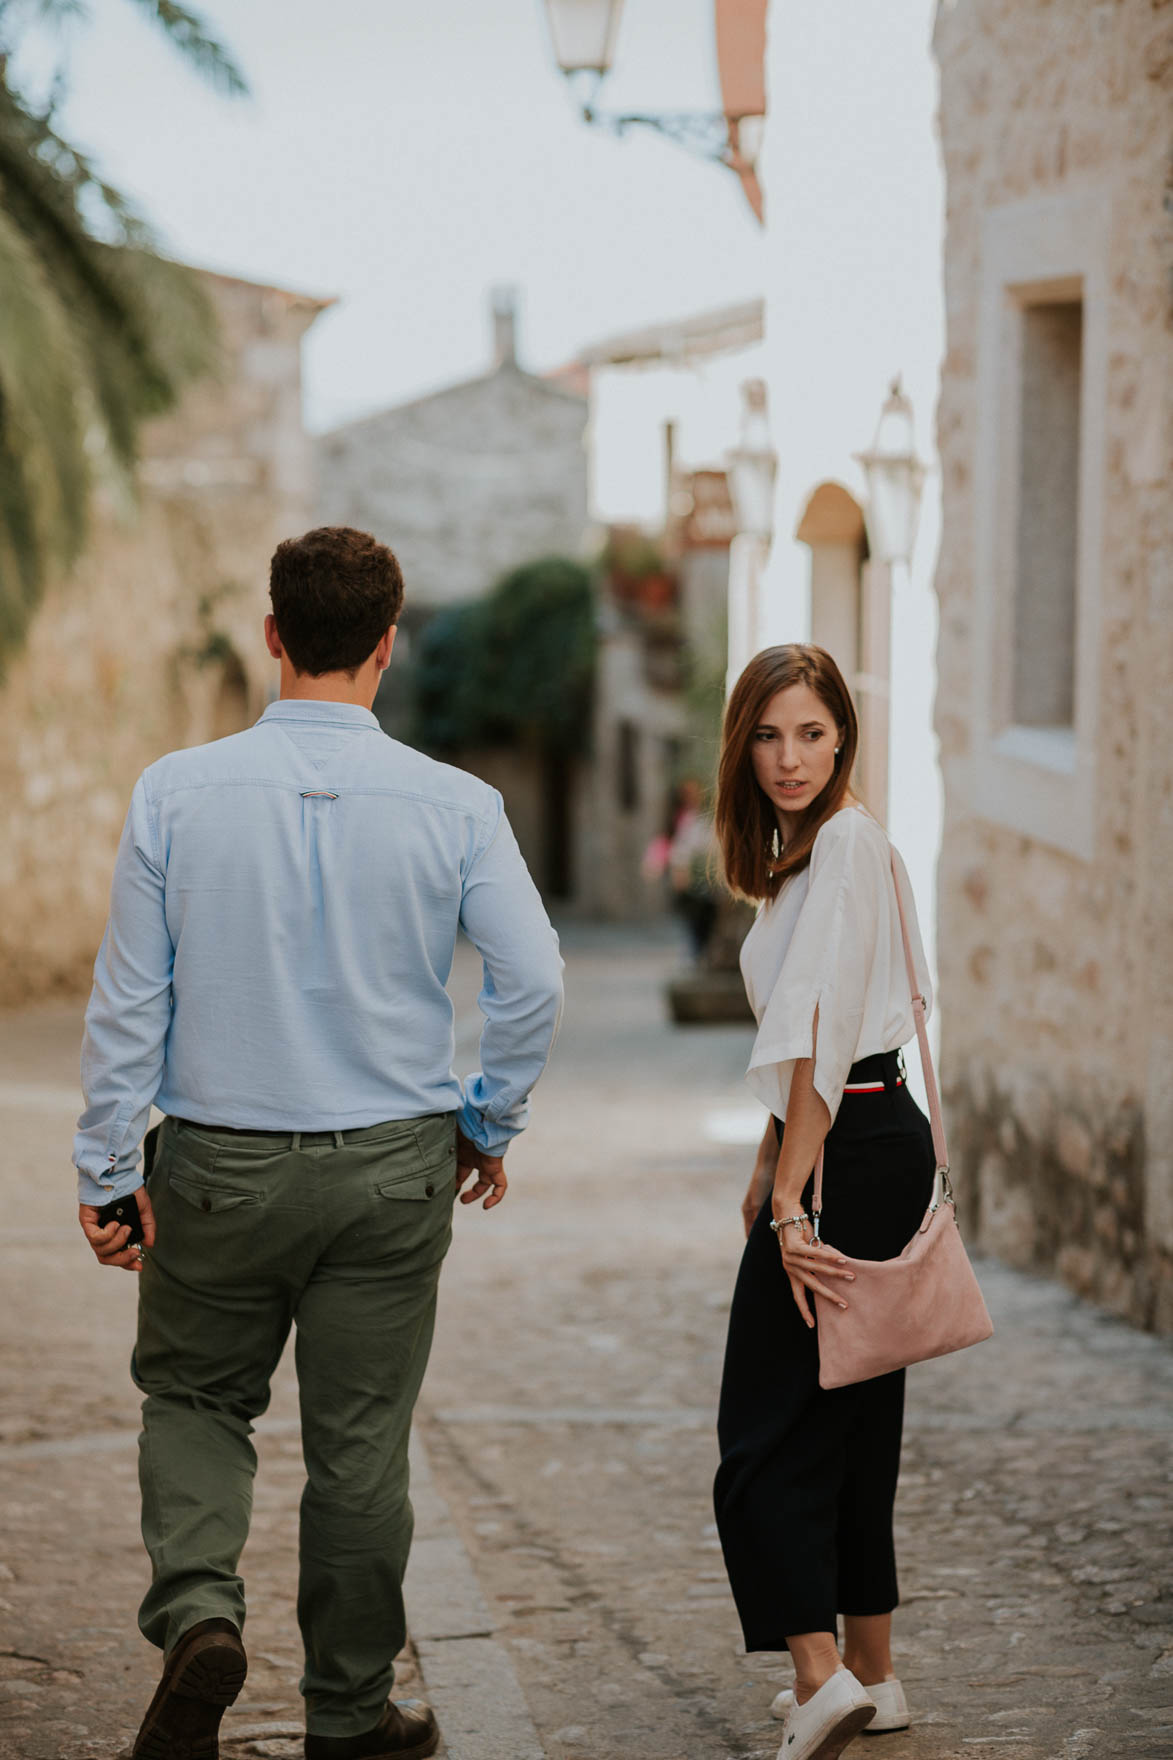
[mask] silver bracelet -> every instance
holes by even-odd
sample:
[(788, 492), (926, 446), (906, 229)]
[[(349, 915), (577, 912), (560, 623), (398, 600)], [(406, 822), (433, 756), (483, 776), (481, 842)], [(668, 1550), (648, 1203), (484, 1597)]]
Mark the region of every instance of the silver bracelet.
[(809, 1222), (809, 1217), (801, 1212), (793, 1216), (782, 1219), (772, 1219), (769, 1226), (778, 1235), (784, 1227), (793, 1225), (800, 1228), (804, 1224)]

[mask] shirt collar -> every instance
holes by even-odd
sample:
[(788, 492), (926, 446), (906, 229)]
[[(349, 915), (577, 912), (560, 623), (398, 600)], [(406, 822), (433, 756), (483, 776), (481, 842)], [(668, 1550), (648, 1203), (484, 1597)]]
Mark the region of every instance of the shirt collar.
[(299, 721), (323, 724), (336, 724), (378, 729), (380, 725), (374, 713), (357, 705), (335, 701), (304, 699), (282, 699), (270, 703), (263, 712), (261, 721)]

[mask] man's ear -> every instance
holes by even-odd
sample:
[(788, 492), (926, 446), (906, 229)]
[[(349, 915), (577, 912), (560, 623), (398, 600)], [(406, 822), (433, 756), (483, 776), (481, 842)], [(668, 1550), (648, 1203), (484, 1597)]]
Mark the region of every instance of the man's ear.
[(376, 666), (380, 672), (384, 671), (389, 665), (397, 631), (397, 626), (392, 624), (381, 639), (375, 651)]
[(276, 618), (272, 613), (265, 615), (264, 624), (264, 630), (266, 642), (270, 655), (275, 659), (280, 660), (284, 655), (284, 650), (277, 629)]

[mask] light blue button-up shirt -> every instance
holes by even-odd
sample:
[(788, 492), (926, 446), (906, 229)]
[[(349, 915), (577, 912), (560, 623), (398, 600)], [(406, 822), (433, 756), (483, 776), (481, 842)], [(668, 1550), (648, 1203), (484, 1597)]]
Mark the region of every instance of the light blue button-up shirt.
[[(170, 1116), (240, 1128), (312, 1131), (358, 1128), (396, 1119), (454, 1110), (462, 1130), (485, 1151), (499, 1154), (528, 1121), (528, 1096), (548, 1057), (560, 1017), (562, 986), (557, 940), (512, 834), (497, 791), (384, 735), (372, 712), (339, 702), (284, 700), (270, 705), (253, 729), (209, 745), (172, 753), (148, 768), (135, 786), (114, 872), (109, 923), (97, 958), (82, 1055), (83, 1111), (75, 1141), (80, 1202), (101, 1204), (140, 1185), (139, 1148), (153, 1102)], [(452, 1070), (454, 1011), (445, 987), (461, 927), (483, 958), (481, 1068), (462, 1085)]]

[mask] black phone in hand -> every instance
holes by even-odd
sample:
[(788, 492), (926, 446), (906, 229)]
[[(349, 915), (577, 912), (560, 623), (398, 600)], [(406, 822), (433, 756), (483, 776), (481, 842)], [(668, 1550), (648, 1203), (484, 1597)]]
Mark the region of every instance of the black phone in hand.
[(144, 1238), (141, 1213), (138, 1205), (136, 1193), (132, 1192), (126, 1196), (112, 1200), (97, 1210), (97, 1223), (100, 1228), (112, 1222), (130, 1226), (130, 1235), (123, 1244), (123, 1248), (133, 1246), (142, 1242)]

